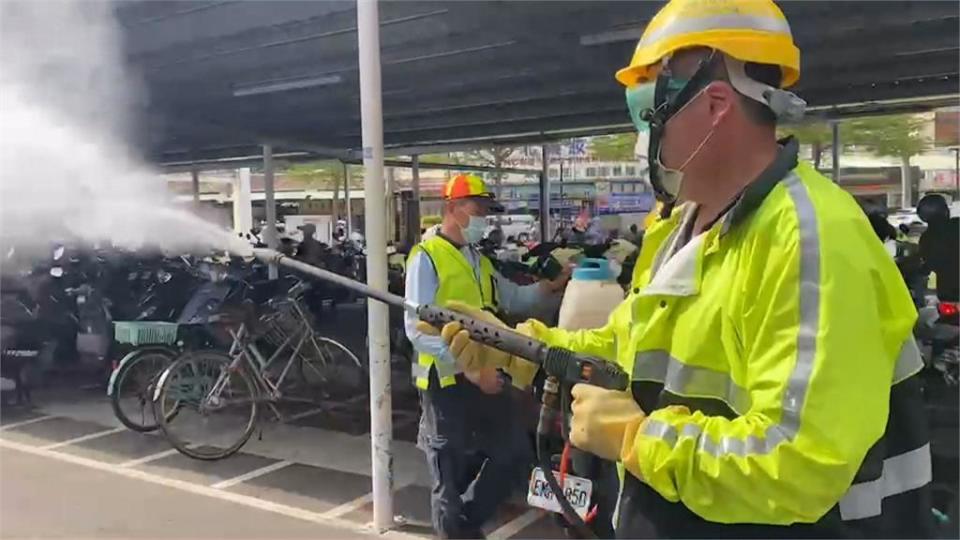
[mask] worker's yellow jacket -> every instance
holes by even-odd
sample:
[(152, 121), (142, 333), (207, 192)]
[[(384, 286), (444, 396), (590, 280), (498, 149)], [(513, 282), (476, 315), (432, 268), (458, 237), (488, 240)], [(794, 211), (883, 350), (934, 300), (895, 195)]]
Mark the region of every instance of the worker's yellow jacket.
[[(915, 536), (929, 526), (930, 455), (919, 407), (916, 374), (923, 365), (911, 333), (917, 314), (900, 275), (853, 198), (805, 163), (797, 163), (795, 141), (788, 141), (773, 165), (741, 194), (737, 202), (702, 235), (690, 235), (696, 207), (684, 204), (646, 233), (627, 297), (599, 330), (567, 331), (535, 325), (537, 336), (549, 344), (614, 360), (632, 375), (633, 396), (649, 416), (627, 448), (629, 452), (618, 511), (618, 537), (756, 535), (753, 525), (811, 525), (810, 535), (884, 534)], [(779, 534), (772, 529), (759, 531), (763, 536)], [(742, 524), (740, 530), (718, 524)]]

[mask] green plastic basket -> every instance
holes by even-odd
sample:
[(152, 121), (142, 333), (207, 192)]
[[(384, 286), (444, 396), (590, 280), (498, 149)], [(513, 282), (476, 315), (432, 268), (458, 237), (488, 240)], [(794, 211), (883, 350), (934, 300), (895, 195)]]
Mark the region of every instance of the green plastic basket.
[(137, 346), (151, 344), (172, 344), (176, 342), (177, 336), (178, 324), (169, 322), (118, 321), (114, 323), (115, 333), (115, 342)]

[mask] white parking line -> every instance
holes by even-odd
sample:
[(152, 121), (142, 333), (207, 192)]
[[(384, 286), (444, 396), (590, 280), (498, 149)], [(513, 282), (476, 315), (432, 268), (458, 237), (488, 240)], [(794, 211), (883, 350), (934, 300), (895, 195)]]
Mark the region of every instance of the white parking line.
[(326, 412), (327, 409), (321, 407), (321, 408), (312, 409), (291, 415), (284, 418), (284, 422), (289, 422), (305, 418)]
[[(342, 519), (326, 517), (322, 514), (304, 509), (202, 485), (166, 477), (140, 470), (127, 467), (120, 467), (101, 461), (65, 453), (48, 450), (0, 438), (0, 447), (107, 472), (195, 494), (235, 503), (256, 509), (319, 524), (337, 527), (359, 534), (370, 535), (375, 532), (369, 525), (357, 523)], [(389, 531), (382, 534), (382, 538), (402, 540), (423, 540), (425, 537), (397, 531)]]
[(54, 418), (54, 416), (50, 415), (41, 416), (22, 421), (4, 425), (0, 426), (0, 431), (1, 431), (26, 425)]
[(284, 460), (254, 470), (247, 473), (212, 484), (210, 487), (214, 489), (225, 489), (235, 485), (258, 477), (286, 467), (292, 464), (292, 462)]
[(167, 450), (139, 458), (133, 459), (122, 463), (116, 466), (118, 467), (123, 468), (129, 468), (163, 458), (172, 455), (179, 453), (175, 448), (172, 448)]
[(127, 430), (123, 427), (118, 427), (89, 434), (64, 441), (55, 443), (41, 447), (46, 450), (49, 450), (85, 441), (109, 435)]
[(337, 518), (363, 507), (372, 501), (373, 496), (372, 492), (326, 511), (322, 515), (327, 518)]
[(536, 521), (544, 514), (540, 509), (531, 508), (518, 517), (506, 523), (489, 534), (487, 538), (491, 540), (500, 540), (509, 538), (516, 534)]

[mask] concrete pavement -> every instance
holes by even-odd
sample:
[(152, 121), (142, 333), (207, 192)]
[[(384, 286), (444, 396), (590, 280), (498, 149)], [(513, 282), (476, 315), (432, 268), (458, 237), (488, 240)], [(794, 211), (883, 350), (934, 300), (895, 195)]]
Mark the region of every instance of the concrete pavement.
[(140, 538), (167, 539), (190, 538), (204, 539), (221, 538), (239, 539), (254, 538), (374, 538), (373, 534), (363, 534), (359, 530), (320, 524), (234, 501), (187, 491), (168, 485), (116, 474), (51, 457), (0, 446), (0, 538)]
[[(369, 477), (362, 464), (369, 451), (369, 438), (364, 434), (354, 435), (301, 425), (275, 425), (230, 458), (218, 461), (197, 461), (178, 454), (159, 434), (139, 434), (117, 427), (115, 419), (107, 418), (104, 397), (74, 395), (67, 401), (52, 400), (37, 408), (3, 408), (0, 424), (0, 538), (122, 537), (127, 538), (300, 538), (307, 534), (321, 538), (369, 537), (372, 507)], [(410, 445), (409, 451), (396, 454), (407, 470), (396, 476), (395, 513), (399, 520), (396, 529), (379, 538), (417, 540), (433, 535), (429, 523), (429, 492), (407, 466), (423, 462), (422, 454)], [(562, 537), (548, 515), (516, 501), (506, 504), (485, 530), (490, 539)], [(243, 525), (248, 515), (272, 515), (266, 522), (278, 521), (275, 528), (267, 529)], [(180, 525), (198, 522), (196, 530)], [(227, 528), (206, 521), (231, 523)], [(232, 534), (234, 524), (245, 533)]]

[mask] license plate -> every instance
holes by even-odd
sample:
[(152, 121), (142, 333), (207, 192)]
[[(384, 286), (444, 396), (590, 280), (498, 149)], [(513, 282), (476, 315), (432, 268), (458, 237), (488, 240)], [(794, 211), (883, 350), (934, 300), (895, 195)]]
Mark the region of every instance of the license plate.
[[(541, 468), (535, 468), (531, 474), (527, 499), (528, 505), (557, 513), (562, 512), (559, 502), (555, 499), (554, 494), (546, 480), (545, 474)], [(581, 519), (585, 519), (588, 511), (592, 493), (592, 480), (566, 474), (562, 486), (565, 496)], [(559, 475), (558, 471), (553, 471), (554, 476), (559, 480)]]

